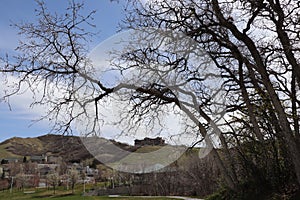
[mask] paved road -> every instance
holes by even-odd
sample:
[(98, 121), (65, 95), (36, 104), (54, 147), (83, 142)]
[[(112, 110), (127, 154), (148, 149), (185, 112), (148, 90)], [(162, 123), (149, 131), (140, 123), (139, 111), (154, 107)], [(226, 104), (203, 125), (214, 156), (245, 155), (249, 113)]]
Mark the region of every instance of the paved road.
[(176, 198), (175, 199), (190, 200), (204, 200), (202, 199), (188, 197), (174, 196), (166, 196), (169, 198), (174, 198), (172, 199)]

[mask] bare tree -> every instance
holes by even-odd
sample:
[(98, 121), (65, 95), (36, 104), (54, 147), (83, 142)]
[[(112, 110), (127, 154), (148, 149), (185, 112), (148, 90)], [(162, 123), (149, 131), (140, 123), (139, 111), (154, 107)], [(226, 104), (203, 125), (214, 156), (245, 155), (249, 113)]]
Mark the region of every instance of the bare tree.
[(23, 173), (20, 173), (16, 175), (16, 187), (23, 189), (21, 190), (24, 191), (24, 187), (25, 188), (29, 185), (28, 183), (30, 179), (30, 177), (27, 177), (29, 176)]
[[(6, 99), (21, 92), (23, 86), (35, 92), (33, 104), (47, 104), (52, 109), (43, 117), (54, 121), (54, 130), (69, 132), (73, 121), (81, 118), (90, 119), (88, 129), (84, 129), (87, 135), (93, 134), (99, 130), (98, 123), (103, 121), (100, 107), (104, 107), (106, 101), (113, 100), (124, 105), (118, 123), (126, 125), (124, 131), (136, 130), (146, 122), (149, 127), (154, 129), (154, 123), (159, 123), (164, 115), (173, 112), (185, 117), (184, 133), (194, 134), (199, 142), (205, 142), (210, 149), (215, 161), (223, 176), (226, 184), (234, 190), (244, 178), (235, 165), (238, 161), (243, 168), (249, 179), (258, 177), (271, 160), (280, 170), (280, 160), (284, 160), (284, 166), (291, 166), (296, 182), (300, 183), (299, 116), (299, 89), (300, 85), (299, 66), (299, 29), (297, 14), (300, 8), (298, 3), (290, 1), (281, 2), (272, 0), (258, 1), (229, 0), (220, 2), (216, 0), (206, 0), (202, 1), (192, 0), (153, 1), (144, 7), (135, 0), (130, 0), (125, 27), (133, 30), (133, 39), (122, 49), (113, 53), (110, 70), (117, 71), (121, 77), (128, 72), (134, 74), (112, 86), (106, 86), (103, 80), (99, 80), (92, 62), (88, 59), (86, 45), (92, 33), (85, 31), (82, 27), (89, 25), (93, 12), (87, 16), (81, 16), (80, 11), (83, 5), (72, 2), (66, 14), (59, 16), (50, 14), (43, 3), (39, 1), (39, 9), (37, 13), (40, 18), (37, 24), (16, 24), (22, 34), (28, 37), (28, 41), (21, 43), (17, 50), (21, 53), (13, 58), (8, 57), (2, 58), (0, 70), (8, 79), (12, 76), (17, 76), (18, 80), (13, 91), (7, 91)], [(217, 94), (221, 95), (225, 101), (214, 101)], [(219, 141), (222, 153), (212, 144)], [(212, 131), (220, 139), (210, 140)], [(274, 159), (269, 158), (269, 150)], [(209, 71), (212, 66), (216, 67), (213, 71)], [(93, 106), (93, 113), (88, 109)], [(218, 85), (216, 77), (221, 80)], [(247, 149), (251, 149), (250, 157)], [(215, 105), (222, 105), (220, 109)]]
[[(266, 140), (275, 139), (279, 144), (279, 148), (288, 153), (284, 156), (289, 158), (293, 166), (293, 170), (297, 177), (298, 183), (300, 183), (299, 134), (298, 118), (299, 114), (299, 103), (297, 99), (299, 92), (299, 82), (295, 70), (298, 71), (299, 66), (297, 62), (298, 50), (297, 45), (299, 40), (296, 33), (299, 27), (295, 23), (294, 18), (300, 6), (296, 3), (273, 1), (225, 1), (220, 2), (216, 0), (208, 1), (156, 1), (145, 7), (133, 10), (128, 16), (126, 27), (137, 28), (146, 26), (168, 29), (188, 35), (204, 49), (205, 49), (222, 72), (222, 76), (228, 92), (227, 97), (232, 100), (227, 103), (227, 117), (220, 136), (224, 150), (231, 146), (250, 140), (262, 144), (262, 148), (269, 149)], [(226, 159), (230, 169), (234, 169), (232, 155)], [(209, 111), (201, 112), (202, 117), (208, 120)], [(246, 168), (250, 168), (255, 166), (251, 160)], [(131, 56), (131, 60), (139, 61), (140, 57)], [(151, 58), (150, 52), (144, 52), (145, 57)], [(267, 160), (266, 149), (261, 155)], [(236, 181), (234, 173), (229, 172), (230, 176)], [(182, 69), (179, 65), (173, 67), (177, 69)], [(186, 72), (188, 67), (184, 68)], [(227, 155), (231, 154), (227, 151)]]
[(59, 174), (55, 172), (52, 172), (48, 174), (47, 177), (47, 182), (52, 186), (53, 190), (53, 194), (56, 194), (56, 188), (59, 184), (60, 180), (60, 178)]
[(79, 178), (79, 173), (76, 169), (72, 169), (68, 171), (68, 175), (69, 179), (71, 185), (72, 193), (74, 193), (75, 184), (78, 182)]
[[(93, 33), (87, 32), (80, 26), (95, 26), (90, 23), (94, 11), (85, 17), (80, 14), (83, 4), (72, 2), (66, 10), (66, 14), (58, 15), (52, 15), (47, 9), (45, 5), (42, 1), (37, 1), (38, 7), (36, 13), (39, 18), (37, 24), (32, 23), (24, 24), (22, 23), (14, 25), (19, 29), (20, 34), (24, 35), (29, 41), (20, 43), (17, 49), (19, 53), (12, 57), (7, 56), (1, 59), (1, 69), (8, 82), (11, 76), (17, 77), (19, 83), (15, 83), (12, 90), (4, 89), (6, 94), (2, 99), (7, 100), (11, 96), (21, 93), (22, 89), (26, 88), (33, 92), (33, 96), (34, 100), (31, 106), (38, 105), (48, 105), (52, 108), (40, 119), (48, 119), (54, 123), (54, 130), (70, 133), (70, 125), (79, 114), (73, 115), (73, 109), (68, 109), (74, 107), (76, 103), (74, 94), (79, 90), (87, 86), (88, 82), (93, 81), (87, 78), (91, 71), (91, 66), (86, 58), (88, 53), (87, 44)], [(55, 96), (58, 92), (63, 95)], [(85, 102), (78, 102), (80, 105)]]

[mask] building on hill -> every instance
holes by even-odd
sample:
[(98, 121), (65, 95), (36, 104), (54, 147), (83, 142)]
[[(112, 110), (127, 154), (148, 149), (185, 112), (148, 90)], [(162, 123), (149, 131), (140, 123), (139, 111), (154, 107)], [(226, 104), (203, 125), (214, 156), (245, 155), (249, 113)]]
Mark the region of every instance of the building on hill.
[(165, 145), (165, 139), (164, 141), (161, 137), (153, 138), (155, 139), (151, 138), (147, 138), (147, 137), (142, 140), (138, 140), (137, 138), (134, 142), (136, 147), (137, 146), (143, 146), (147, 145), (156, 146)]

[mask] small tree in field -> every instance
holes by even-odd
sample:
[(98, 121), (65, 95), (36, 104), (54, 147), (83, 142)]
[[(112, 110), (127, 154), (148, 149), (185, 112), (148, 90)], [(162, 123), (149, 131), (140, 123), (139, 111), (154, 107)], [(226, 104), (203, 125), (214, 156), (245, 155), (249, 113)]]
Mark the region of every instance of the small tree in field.
[(71, 184), (72, 193), (74, 194), (74, 192), (75, 186), (78, 181), (80, 176), (79, 177), (79, 173), (76, 169), (72, 169), (68, 171), (68, 175), (70, 184)]
[(29, 180), (30, 180), (28, 176), (25, 175), (27, 174), (22, 173), (18, 173), (20, 174), (17, 174), (15, 178), (16, 178), (16, 183), (17, 187), (22, 189), (23, 192), (24, 190), (24, 189), (27, 185)]
[(53, 190), (53, 194), (56, 194), (56, 188), (59, 184), (60, 180), (60, 177), (58, 173), (54, 172), (53, 172), (47, 175), (47, 182), (51, 187), (52, 185)]

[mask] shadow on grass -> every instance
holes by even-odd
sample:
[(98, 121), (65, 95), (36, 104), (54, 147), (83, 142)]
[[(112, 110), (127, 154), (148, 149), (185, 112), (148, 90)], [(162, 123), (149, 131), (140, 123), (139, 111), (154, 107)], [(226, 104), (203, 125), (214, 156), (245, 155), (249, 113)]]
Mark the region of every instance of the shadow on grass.
[(74, 196), (74, 194), (70, 193), (66, 194), (57, 194), (55, 195), (51, 194), (37, 195), (33, 196), (33, 198), (51, 198), (55, 199), (56, 198), (60, 198), (70, 196)]

